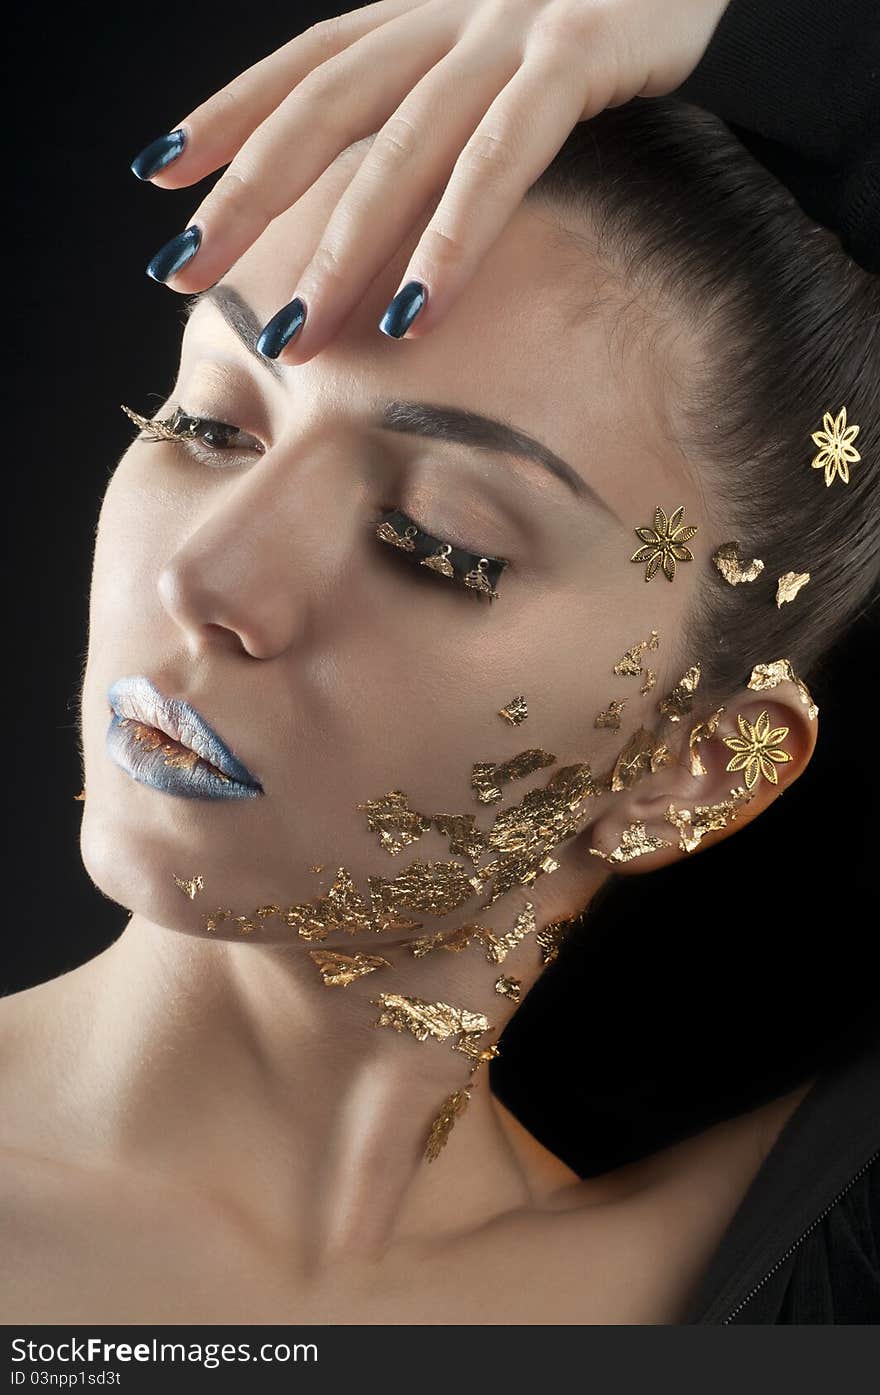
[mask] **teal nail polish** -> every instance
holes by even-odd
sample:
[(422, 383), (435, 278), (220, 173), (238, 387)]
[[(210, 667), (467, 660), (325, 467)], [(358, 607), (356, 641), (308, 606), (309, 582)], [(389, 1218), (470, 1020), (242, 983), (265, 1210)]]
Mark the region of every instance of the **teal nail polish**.
[(147, 275), (158, 282), (165, 282), (185, 266), (196, 254), (201, 243), (201, 230), (195, 226), (191, 226), (173, 238), (155, 254), (146, 269)]
[(179, 157), (183, 150), (186, 142), (186, 133), (181, 129), (177, 129), (156, 139), (143, 149), (131, 163), (130, 169), (141, 180), (147, 181)]
[(427, 297), (427, 288), (419, 281), (410, 281), (393, 298), (379, 323), (379, 329), (389, 337), (400, 338), (405, 334), (425, 304)]
[(306, 308), (304, 302), (297, 296), (273, 316), (260, 333), (256, 345), (257, 351), (269, 359), (275, 359), (302, 328), (306, 317)]

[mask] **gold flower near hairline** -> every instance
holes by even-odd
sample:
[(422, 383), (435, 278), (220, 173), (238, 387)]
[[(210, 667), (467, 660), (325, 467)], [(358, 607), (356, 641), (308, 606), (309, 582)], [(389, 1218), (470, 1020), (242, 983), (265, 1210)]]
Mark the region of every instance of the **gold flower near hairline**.
[(725, 768), (728, 772), (744, 771), (746, 789), (751, 791), (761, 775), (774, 785), (778, 783), (775, 765), (791, 761), (791, 755), (777, 746), (789, 734), (789, 728), (784, 726), (771, 729), (768, 711), (763, 710), (753, 725), (741, 715), (736, 716), (741, 737), (731, 736), (722, 738), (725, 745), (735, 753)]
[(684, 513), (684, 506), (679, 506), (669, 517), (659, 505), (655, 508), (653, 527), (638, 527), (633, 529), (646, 546), (641, 547), (630, 557), (632, 562), (647, 563), (645, 578), (646, 582), (650, 581), (662, 565), (663, 572), (670, 582), (674, 579), (677, 561), (693, 561), (693, 554), (684, 544), (697, 533), (696, 525), (682, 525), (681, 521)]
[(811, 433), (811, 440), (821, 448), (811, 462), (812, 469), (824, 469), (826, 487), (831, 485), (836, 473), (844, 483), (849, 483), (849, 463), (859, 461), (862, 457), (852, 444), (860, 429), (858, 425), (847, 426), (847, 409), (844, 405), (835, 419), (827, 410), (823, 416), (824, 429)]

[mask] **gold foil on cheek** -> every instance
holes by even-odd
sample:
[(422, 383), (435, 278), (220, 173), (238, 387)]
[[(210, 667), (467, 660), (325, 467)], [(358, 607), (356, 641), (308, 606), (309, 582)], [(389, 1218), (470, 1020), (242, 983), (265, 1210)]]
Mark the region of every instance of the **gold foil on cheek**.
[(182, 893), (191, 900), (194, 900), (197, 894), (204, 889), (204, 881), (202, 876), (198, 875), (190, 879), (182, 879), (172, 873), (173, 880)]
[(471, 1097), (470, 1089), (465, 1088), (456, 1091), (448, 1096), (431, 1125), (424, 1152), (424, 1156), (428, 1162), (435, 1160), (445, 1145), (456, 1120), (466, 1107)]
[(658, 770), (674, 763), (674, 758), (669, 751), (666, 743), (658, 741), (656, 735), (642, 726), (631, 736), (622, 750), (617, 756), (611, 778), (610, 787), (612, 791), (619, 792), (631, 788), (647, 773), (654, 773)]
[(370, 830), (378, 833), (381, 846), (392, 856), (399, 854), (405, 846), (410, 845), (431, 829), (432, 820), (410, 809), (407, 796), (401, 790), (393, 790), (377, 800), (369, 800), (357, 805), (357, 811), (367, 812), (367, 822)]
[(449, 839), (449, 851), (454, 854), (466, 855), (476, 865), (487, 847), (487, 834), (476, 826), (476, 816), (472, 814), (433, 814), (432, 820), (435, 827), (441, 834)]
[(608, 854), (592, 847), (589, 852), (612, 864), (621, 864), (672, 845), (668, 840), (648, 834), (643, 821), (637, 820), (622, 832), (620, 844), (612, 853)]
[(601, 793), (587, 763), (559, 768), (543, 788), (529, 791), (519, 805), (500, 811), (488, 836), (488, 845), (503, 854), (479, 870), (471, 880), (479, 892), (487, 880), (493, 879), (492, 895), (482, 909), (487, 908), (514, 885), (530, 885), (538, 876), (558, 869), (558, 864), (550, 855), (550, 850), (579, 831), (579, 807), (583, 799)]
[(783, 604), (793, 601), (802, 587), (810, 581), (810, 573), (796, 573), (791, 571), (784, 574), (778, 578), (776, 597), (777, 608), (781, 608)]
[(505, 996), (517, 1003), (521, 1000), (522, 983), (519, 979), (503, 975), (500, 975), (494, 984), (495, 992), (501, 996)]
[(742, 786), (731, 790), (728, 799), (713, 805), (695, 806), (693, 813), (687, 808), (676, 809), (674, 804), (668, 805), (664, 818), (679, 831), (679, 848), (686, 852), (693, 852), (708, 833), (724, 829), (736, 817), (740, 807), (755, 797)]
[(814, 702), (806, 685), (794, 671), (789, 660), (784, 658), (765, 664), (758, 664), (753, 668), (746, 686), (752, 691), (766, 691), (774, 688), (784, 681), (790, 681), (797, 687), (800, 699), (808, 710), (808, 717), (812, 720), (818, 716), (819, 708)]
[(512, 725), (518, 725), (528, 718), (527, 702), (524, 695), (518, 695), (496, 714), (500, 716)]
[(725, 708), (722, 706), (710, 715), (705, 721), (698, 723), (691, 729), (688, 739), (690, 771), (693, 776), (705, 776), (707, 772), (697, 748), (698, 744), (714, 737)]
[(475, 889), (467, 874), (467, 869), (457, 862), (447, 861), (426, 862), (417, 859), (393, 879), (368, 877), (374, 906), (378, 913), (394, 913), (400, 905), (424, 913), (441, 916), (451, 913), (474, 895)]
[(374, 956), (357, 953), (353, 955), (327, 950), (310, 950), (309, 955), (317, 967), (326, 986), (337, 986), (346, 987), (359, 978), (385, 967), (391, 967), (390, 961), (380, 956)]
[(503, 763), (480, 762), (473, 765), (471, 785), (481, 803), (491, 803), (504, 797), (500, 787), (503, 783), (526, 776), (539, 769), (556, 763), (556, 757), (540, 749), (527, 749)]
[(408, 947), (413, 957), (420, 958), (436, 950), (444, 950), (457, 953), (467, 948), (473, 939), (484, 930), (483, 926), (476, 924), (466, 924), (451, 932), (438, 932), (432, 935), (418, 938), (409, 942)]
[(654, 670), (649, 669), (645, 671), (644, 680), (639, 690), (641, 695), (647, 695), (654, 687), (658, 676)]
[(697, 663), (688, 669), (666, 697), (662, 699), (658, 705), (658, 711), (672, 722), (676, 722), (691, 711), (695, 695), (701, 676), (701, 665)]
[(762, 560), (755, 558), (746, 563), (740, 554), (740, 545), (738, 541), (730, 541), (721, 545), (711, 557), (716, 568), (725, 581), (732, 586), (755, 581), (763, 571), (764, 565)]
[[(358, 891), (348, 871), (340, 866), (328, 893), (315, 901), (292, 906), (283, 913), (288, 927), (295, 930), (299, 937), (308, 941), (321, 941), (332, 933), (341, 932), (351, 934), (390, 928), (390, 918), (377, 917), (374, 907), (370, 907)], [(419, 928), (411, 922), (400, 928)]]
[(625, 705), (625, 700), (611, 700), (607, 709), (599, 712), (594, 721), (594, 728), (606, 728), (619, 731), (621, 714)]
[(643, 672), (642, 657), (646, 651), (655, 650), (659, 647), (659, 636), (657, 630), (652, 630), (648, 640), (642, 640), (630, 647), (613, 667), (614, 674), (620, 676), (638, 676)]

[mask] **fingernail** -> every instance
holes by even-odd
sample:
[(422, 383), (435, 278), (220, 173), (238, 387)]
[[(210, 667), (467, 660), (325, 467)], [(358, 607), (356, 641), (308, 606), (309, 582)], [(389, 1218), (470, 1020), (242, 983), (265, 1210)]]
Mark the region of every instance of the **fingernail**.
[(183, 268), (195, 255), (199, 249), (202, 235), (199, 227), (191, 226), (173, 238), (155, 254), (146, 269), (147, 275), (158, 282), (163, 282)]
[(403, 336), (421, 310), (427, 298), (427, 288), (419, 281), (410, 281), (393, 298), (379, 323), (379, 329), (388, 336), (398, 338)]
[(274, 315), (262, 330), (257, 340), (256, 347), (259, 353), (268, 358), (275, 359), (300, 330), (305, 322), (306, 314), (306, 306), (300, 298), (296, 297)]
[(141, 180), (148, 180), (179, 157), (183, 150), (186, 142), (186, 134), (181, 128), (159, 137), (143, 149), (131, 163), (130, 169)]

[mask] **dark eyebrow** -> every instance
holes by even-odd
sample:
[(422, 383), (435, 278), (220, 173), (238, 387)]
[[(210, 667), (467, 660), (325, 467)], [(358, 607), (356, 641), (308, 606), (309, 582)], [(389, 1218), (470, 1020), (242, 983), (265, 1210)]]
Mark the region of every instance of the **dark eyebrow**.
[[(430, 438), (528, 459), (562, 482), (574, 496), (601, 509), (622, 524), (621, 519), (569, 463), (544, 444), (512, 425), (470, 410), (418, 401), (377, 399), (371, 404), (376, 414), (373, 424), (384, 430)], [(288, 381), (282, 367), (256, 350), (256, 341), (263, 327), (251, 306), (230, 286), (219, 283), (185, 300), (184, 314), (186, 321), (204, 300), (214, 304), (249, 352), (281, 382)]]

